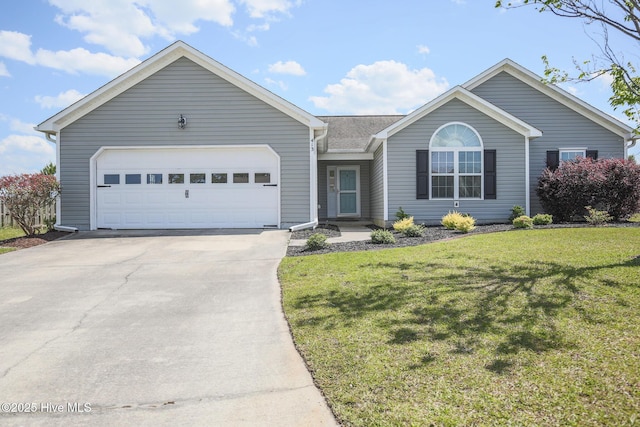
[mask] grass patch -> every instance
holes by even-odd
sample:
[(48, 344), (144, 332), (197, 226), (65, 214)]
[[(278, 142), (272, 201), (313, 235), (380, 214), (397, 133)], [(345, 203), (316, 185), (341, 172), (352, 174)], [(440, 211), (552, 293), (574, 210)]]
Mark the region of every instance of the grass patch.
[(0, 254), (2, 254), (14, 251), (17, 249), (13, 247), (0, 247)]
[(2, 227), (1, 229), (0, 227), (0, 241), (24, 236), (25, 235), (21, 228), (6, 227)]
[(631, 425), (640, 418), (640, 228), (581, 228), (526, 231), (480, 235), (422, 246), (369, 252), (338, 253), (284, 259), (278, 271), (283, 288), (283, 304), (297, 344), (337, 416), (346, 425), (535, 425), (616, 426)]

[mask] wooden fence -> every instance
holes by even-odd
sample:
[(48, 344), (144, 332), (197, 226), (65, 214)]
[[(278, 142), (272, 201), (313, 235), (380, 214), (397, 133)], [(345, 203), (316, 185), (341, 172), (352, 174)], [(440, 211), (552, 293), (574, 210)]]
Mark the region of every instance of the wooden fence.
[[(49, 208), (42, 209), (38, 212), (36, 224), (40, 226), (45, 226), (45, 220), (50, 220), (54, 218), (56, 214), (56, 207), (54, 202)], [(0, 204), (0, 227), (18, 227), (17, 223), (14, 222), (7, 209), (1, 201)]]

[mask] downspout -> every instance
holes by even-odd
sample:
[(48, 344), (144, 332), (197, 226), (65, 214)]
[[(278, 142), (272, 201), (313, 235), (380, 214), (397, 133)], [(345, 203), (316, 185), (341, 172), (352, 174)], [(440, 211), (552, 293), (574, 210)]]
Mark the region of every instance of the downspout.
[(525, 135), (525, 198), (526, 196), (525, 203), (525, 214), (530, 217), (530, 137)]
[[(288, 229), (291, 232), (297, 231), (305, 229), (314, 228), (318, 225), (318, 211), (317, 188), (317, 152), (318, 142), (327, 136), (328, 130), (328, 126), (324, 126), (322, 129), (322, 134), (316, 137), (312, 136), (310, 146), (311, 153), (310, 158), (310, 215), (314, 219), (309, 222), (292, 226)], [(312, 128), (311, 133), (315, 132)]]

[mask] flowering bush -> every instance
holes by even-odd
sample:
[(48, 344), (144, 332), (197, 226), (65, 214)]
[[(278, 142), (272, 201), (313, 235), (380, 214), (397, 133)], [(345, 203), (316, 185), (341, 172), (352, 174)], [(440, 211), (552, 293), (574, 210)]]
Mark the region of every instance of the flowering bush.
[(629, 216), (638, 210), (640, 201), (640, 165), (625, 159), (607, 159), (595, 160), (588, 158), (579, 158), (573, 161), (562, 162), (556, 170), (545, 169), (538, 181), (537, 194), (545, 210), (561, 221), (570, 221), (573, 217), (583, 214), (585, 206), (594, 206), (609, 213), (616, 220)]
[(0, 179), (0, 200), (7, 208), (11, 216), (14, 220), (27, 235), (34, 235), (37, 229), (36, 224), (38, 211), (54, 202), (61, 189), (60, 185), (54, 176), (37, 173), (35, 174), (28, 174), (5, 176)]

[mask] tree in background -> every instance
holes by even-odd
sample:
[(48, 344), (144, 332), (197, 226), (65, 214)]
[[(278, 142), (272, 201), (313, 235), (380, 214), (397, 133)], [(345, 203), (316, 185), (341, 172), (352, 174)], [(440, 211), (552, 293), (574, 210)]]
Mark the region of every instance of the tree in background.
[(12, 175), (0, 178), (0, 200), (7, 208), (12, 218), (28, 236), (36, 234), (37, 229), (37, 217), (40, 210), (49, 206), (54, 202), (61, 189), (60, 185), (54, 176), (41, 173), (32, 174)]
[(55, 175), (56, 173), (56, 166), (53, 162), (49, 162), (41, 171), (42, 174), (47, 175)]
[[(640, 135), (640, 78), (634, 65), (622, 52), (618, 52), (610, 45), (609, 30), (613, 30), (640, 43), (640, 16), (639, 12), (640, 2), (636, 0), (521, 0), (512, 2), (497, 0), (494, 7), (517, 8), (515, 7), (533, 6), (540, 12), (549, 12), (561, 17), (574, 18), (584, 21), (586, 25), (601, 25), (601, 40), (596, 42), (600, 50), (600, 55), (593, 55), (592, 59), (580, 62), (573, 58), (577, 74), (573, 75), (550, 66), (546, 56), (541, 57), (545, 64), (545, 82), (554, 84), (565, 82), (590, 81), (603, 76), (610, 76), (613, 95), (608, 99), (614, 110), (621, 106), (625, 115), (635, 123), (635, 132)], [(629, 56), (638, 59), (636, 55), (629, 51)]]

